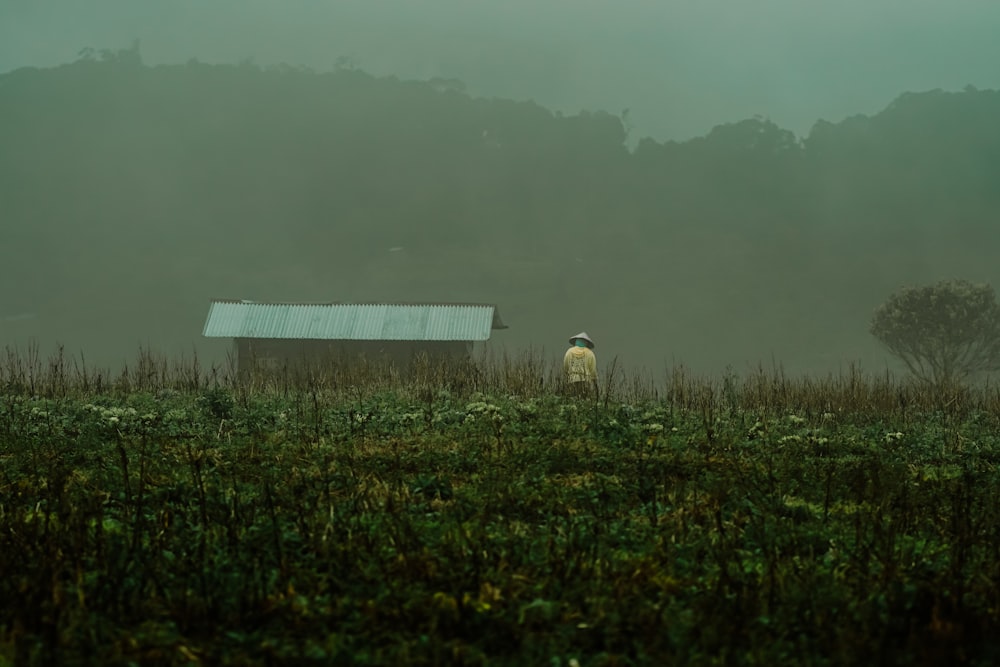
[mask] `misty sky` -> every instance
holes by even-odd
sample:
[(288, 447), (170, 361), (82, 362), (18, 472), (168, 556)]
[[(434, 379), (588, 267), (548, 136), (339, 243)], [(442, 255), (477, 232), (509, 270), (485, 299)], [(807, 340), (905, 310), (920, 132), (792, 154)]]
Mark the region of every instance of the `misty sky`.
[(372, 74), (424, 79), (436, 76), (460, 78), (474, 95), (532, 99), (549, 108), (575, 113), (582, 108), (618, 113), (629, 107), (635, 135), (681, 140), (707, 133), (713, 125), (761, 115), (802, 136), (820, 118), (836, 122), (855, 113), (875, 114), (902, 92), (934, 89), (1000, 88), (999, 2), (995, 0), (757, 0), (748, 3), (729, 0), (465, 0), (165, 0), (142, 2), (134, 0), (0, 0), (0, 73), (24, 66), (50, 66), (74, 60), (82, 47), (124, 49), (137, 37), (146, 63), (180, 63), (194, 57), (206, 62), (235, 63), (249, 58), (261, 66), (285, 62), (327, 71), (344, 55)]

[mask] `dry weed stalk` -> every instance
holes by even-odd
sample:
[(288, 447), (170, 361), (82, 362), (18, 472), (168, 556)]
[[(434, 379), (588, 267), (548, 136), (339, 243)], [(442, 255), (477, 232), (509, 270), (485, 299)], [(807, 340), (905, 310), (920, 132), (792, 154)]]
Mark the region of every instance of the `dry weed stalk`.
[[(380, 360), (360, 359), (351, 362), (330, 359), (313, 362), (289, 363), (276, 367), (252, 363), (238, 371), (232, 358), (224, 365), (204, 368), (196, 355), (173, 360), (142, 347), (134, 363), (125, 366), (118, 374), (87, 364), (83, 356), (70, 360), (61, 348), (45, 362), (35, 344), (24, 350), (7, 347), (0, 361), (0, 393), (51, 398), (78, 396), (161, 392), (198, 393), (222, 387), (244, 402), (256, 396), (285, 397), (308, 395), (314, 405), (363, 401), (377, 395), (390, 393), (427, 404), (444, 392), (459, 398), (481, 395), (532, 398), (561, 394), (562, 376), (558, 365), (547, 361), (543, 352), (527, 350), (517, 355), (491, 353), (476, 361), (441, 359), (419, 356), (407, 367)], [(977, 410), (988, 415), (1000, 412), (1000, 388), (994, 385), (931, 387), (908, 378), (898, 379), (889, 373), (867, 374), (854, 364), (841, 373), (822, 376), (789, 377), (779, 365), (769, 370), (759, 366), (744, 377), (729, 371), (721, 377), (697, 376), (680, 364), (669, 368), (660, 383), (641, 369), (629, 377), (614, 363), (603, 379), (600, 405), (661, 403), (673, 411), (718, 416), (727, 413), (830, 415), (850, 414), (862, 417), (903, 416), (916, 412), (934, 411), (953, 419)]]

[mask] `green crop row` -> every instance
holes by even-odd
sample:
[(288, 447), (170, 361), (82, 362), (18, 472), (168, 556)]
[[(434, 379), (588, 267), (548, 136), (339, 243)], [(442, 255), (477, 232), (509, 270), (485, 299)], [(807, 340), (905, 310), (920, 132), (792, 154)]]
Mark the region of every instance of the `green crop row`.
[[(226, 385), (124, 392), (120, 387), (36, 394), (11, 387), (0, 398), (0, 664), (156, 665), (237, 664), (700, 665), (994, 664), (1000, 654), (1000, 529), (997, 419), (986, 398), (899, 408), (891, 410), (847, 409), (831, 393), (815, 395), (793, 411), (756, 398), (753, 378), (738, 385), (735, 398), (697, 386), (636, 400), (568, 398), (555, 391), (460, 392), (445, 382), (396, 387)], [(871, 384), (854, 386), (854, 395), (892, 394)]]

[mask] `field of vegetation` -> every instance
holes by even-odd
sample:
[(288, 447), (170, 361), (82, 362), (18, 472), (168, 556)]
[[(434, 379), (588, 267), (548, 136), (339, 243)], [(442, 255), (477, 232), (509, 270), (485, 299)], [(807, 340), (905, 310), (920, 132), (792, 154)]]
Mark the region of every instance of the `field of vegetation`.
[(778, 369), (703, 379), (674, 367), (659, 378), (626, 378), (609, 371), (595, 400), (565, 396), (547, 365), (527, 356), (460, 369), (419, 362), (409, 374), (363, 365), (244, 375), (141, 354), (133, 367), (113, 376), (68, 360), (7, 352), (0, 376), (0, 665), (715, 665), (992, 665), (1000, 661), (1000, 391), (990, 386), (941, 392), (853, 369), (827, 378), (788, 378)]

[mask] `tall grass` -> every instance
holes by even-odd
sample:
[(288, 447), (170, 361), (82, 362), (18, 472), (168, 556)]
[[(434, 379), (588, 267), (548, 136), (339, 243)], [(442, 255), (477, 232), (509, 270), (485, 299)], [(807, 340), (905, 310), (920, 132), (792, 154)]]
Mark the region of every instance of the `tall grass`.
[[(504, 352), (473, 361), (417, 357), (406, 367), (376, 360), (325, 360), (266, 367), (251, 362), (241, 369), (231, 357), (224, 364), (202, 365), (196, 353), (173, 360), (148, 348), (140, 348), (134, 360), (116, 372), (86, 364), (85, 356), (71, 357), (61, 348), (44, 360), (36, 345), (23, 349), (6, 347), (0, 360), (0, 393), (51, 398), (162, 392), (199, 393), (222, 387), (238, 398), (308, 394), (335, 401), (363, 398), (389, 392), (424, 401), (444, 390), (460, 399), (476, 395), (534, 397), (566, 393), (559, 365), (546, 360), (542, 351), (528, 350), (515, 354)], [(869, 373), (854, 364), (841, 372), (818, 376), (788, 376), (779, 365), (740, 374), (730, 370), (720, 376), (698, 375), (680, 364), (667, 367), (659, 378), (654, 370), (622, 371), (614, 359), (603, 372), (595, 405), (660, 403), (674, 410), (701, 412), (801, 413), (805, 415), (841, 414), (869, 418), (906, 419), (910, 413), (933, 411), (945, 416), (964, 416), (971, 412), (1000, 413), (1000, 387), (990, 384), (935, 387), (887, 372)]]

